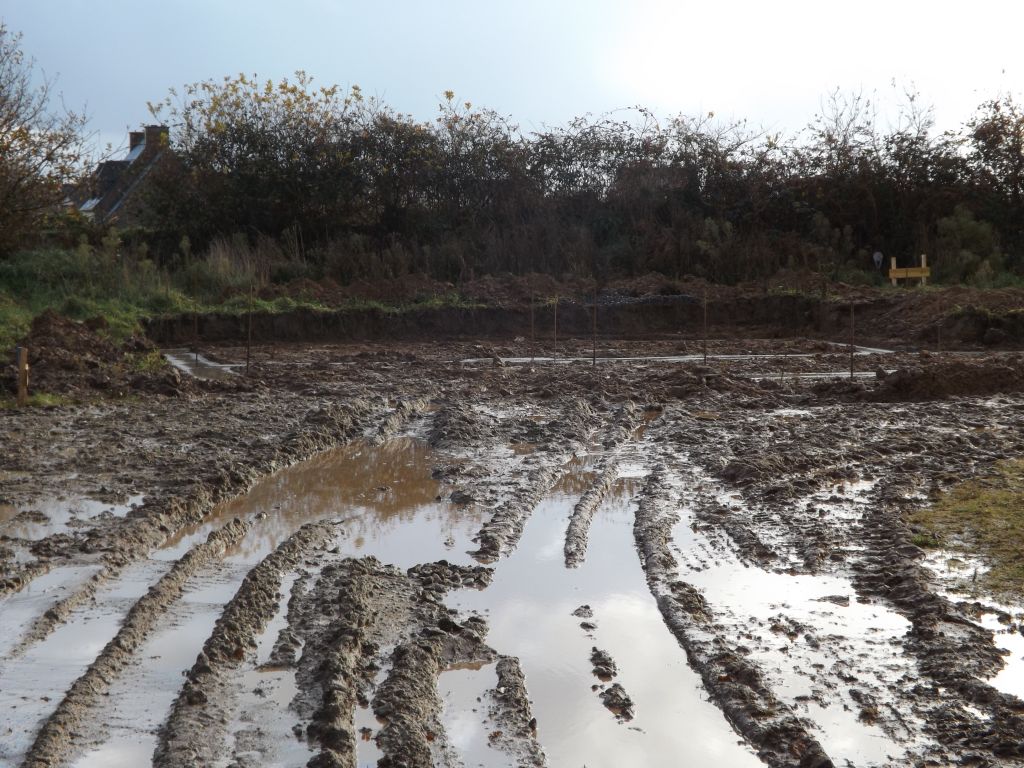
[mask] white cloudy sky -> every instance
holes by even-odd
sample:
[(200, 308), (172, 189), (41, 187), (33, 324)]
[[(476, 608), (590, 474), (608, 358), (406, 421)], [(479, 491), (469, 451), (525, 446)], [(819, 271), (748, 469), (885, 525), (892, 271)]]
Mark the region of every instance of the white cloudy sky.
[(160, 99), (171, 86), (242, 71), (276, 79), (303, 68), (323, 83), (356, 84), (400, 110), (429, 118), (442, 92), (452, 88), (460, 97), (513, 116), (525, 128), (564, 122), (575, 115), (643, 104), (662, 114), (714, 112), (786, 132), (805, 126), (833, 89), (876, 95), (885, 120), (902, 89), (913, 86), (935, 109), (940, 128), (955, 127), (983, 100), (999, 93), (1024, 91), (1024, 2), (1001, 0), (963, 2), (904, 0), (811, 1), (681, 0), (353, 0), (3, 0), (0, 17), (11, 30), (23, 32), (23, 47), (49, 75), (59, 75), (59, 86), (69, 106), (87, 106), (94, 129), (119, 142), (125, 130), (147, 121), (146, 101)]

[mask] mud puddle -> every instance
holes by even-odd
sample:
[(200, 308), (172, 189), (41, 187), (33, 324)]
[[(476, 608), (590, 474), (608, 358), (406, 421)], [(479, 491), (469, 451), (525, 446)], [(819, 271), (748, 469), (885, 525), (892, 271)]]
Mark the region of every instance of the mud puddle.
[(277, 612), (257, 640), (255, 667), (242, 672), (239, 679), (239, 695), (237, 709), (228, 730), (229, 747), (240, 765), (279, 766), (295, 766), (304, 765), (317, 754), (304, 739), (297, 739), (292, 727), (299, 717), (291, 707), (299, 691), (294, 667), (270, 664), (273, 646), (280, 633), (287, 625), (287, 603), (297, 576), (291, 573), (282, 580)]
[[(673, 480), (679, 520), (673, 527), (673, 549), (680, 555), (679, 578), (696, 588), (715, 612), (716, 622), (726, 636), (741, 638), (746, 657), (763, 670), (773, 692), (798, 714), (807, 718), (815, 735), (838, 765), (868, 766), (902, 764), (924, 745), (924, 725), (912, 712), (902, 711), (886, 692), (922, 675), (915, 661), (903, 651), (902, 641), (911, 628), (910, 620), (878, 602), (859, 600), (852, 582), (844, 576), (824, 573), (808, 574), (791, 571), (800, 561), (778, 562), (779, 570), (768, 570), (745, 563), (694, 527), (694, 505), (700, 503), (699, 494), (704, 492), (737, 515), (745, 508), (741, 495), (721, 488), (700, 471), (687, 469), (685, 458), (674, 462), (683, 472)], [(875, 481), (865, 479), (838, 483), (824, 491), (811, 495), (801, 506), (812, 504), (835, 522), (857, 520)]]
[(983, 574), (987, 567), (983, 560), (948, 550), (938, 549), (928, 553), (923, 563), (935, 577), (936, 592), (955, 603), (967, 602), (967, 612), (978, 625), (992, 632), (995, 645), (1003, 654), (1004, 667), (986, 681), (998, 690), (1024, 699), (1024, 603), (1005, 603), (986, 594), (979, 594), (977, 579)]
[[(596, 363), (695, 363), (707, 360), (738, 361), (810, 358), (821, 357), (823, 352), (773, 352), (771, 353), (723, 353), (640, 356), (618, 356), (596, 355)], [(594, 363), (595, 355), (554, 357), (547, 356), (497, 357), (501, 363), (509, 365), (521, 365), (537, 363), (548, 364), (554, 363), (563, 364), (587, 362)], [(854, 346), (854, 356), (866, 356), (884, 354), (892, 354), (894, 350), (858, 346)], [(458, 360), (462, 364), (491, 364), (496, 359), (491, 357), (478, 357)], [(849, 346), (837, 343), (828, 343), (836, 348), (832, 354), (849, 353)]]
[[(58, 567), (33, 580), (20, 591), (7, 596), (0, 600), (0, 626), (3, 630), (0, 634), (0, 657), (4, 657), (15, 646), (32, 623), (41, 616), (59, 600), (74, 591), (100, 570), (100, 566), (90, 565)], [(0, 691), (4, 688), (0, 676)]]
[[(732, 636), (744, 636), (750, 658), (766, 670), (774, 693), (812, 719), (820, 741), (828, 746), (829, 754), (841, 764), (886, 765), (902, 757), (907, 745), (896, 745), (892, 735), (870, 721), (882, 718), (851, 698), (850, 691), (863, 690), (870, 695), (917, 671), (912, 663), (894, 655), (911, 622), (880, 605), (858, 603), (851, 582), (837, 577), (778, 574), (740, 565), (724, 565), (685, 575), (687, 582), (700, 589)], [(851, 684), (841, 687), (834, 682), (845, 679)]]
[[(454, 592), (446, 602), (461, 611), (477, 611), (489, 621), (488, 643), (500, 653), (519, 657), (537, 723), (537, 737), (551, 765), (621, 765), (677, 766), (685, 763), (751, 767), (762, 764), (727, 725), (719, 709), (708, 701), (698, 676), (687, 666), (686, 657), (665, 626), (647, 586), (632, 541), (634, 479), (618, 479), (592, 521), (587, 559), (577, 569), (566, 569), (562, 555), (566, 525), (578, 496), (564, 491), (579, 483), (564, 483), (534, 511), (517, 550), (499, 563), (493, 582), (486, 590)], [(446, 701), (445, 722), (464, 752), (460, 755), (466, 765), (508, 765), (510, 760), (491, 746), (497, 726), (489, 719), (484, 692), (497, 684), (491, 664), (478, 669), (442, 672), (438, 685)], [(614, 683), (596, 678), (591, 658), (595, 647), (607, 652), (618, 665), (614, 682), (622, 686), (635, 703), (631, 721), (618, 716), (603, 703), (600, 694)]]
[(212, 531), (235, 517), (254, 520), (253, 530), (243, 540), (228, 549), (225, 559), (231, 563), (254, 565), (305, 523), (326, 519), (344, 520), (344, 535), (337, 543), (341, 552), (355, 556), (372, 555), (403, 568), (437, 559), (469, 563), (466, 553), (485, 513), (470, 505), (461, 505), (439, 498), (441, 486), (431, 475), (437, 457), (425, 442), (411, 437), (398, 437), (378, 446), (362, 441), (330, 451), (262, 479), (247, 494), (217, 507), (202, 523), (182, 530), (153, 556), (160, 559), (177, 559)]
[(137, 494), (129, 497), (124, 503), (116, 504), (83, 497), (75, 497), (66, 499), (48, 498), (39, 500), (20, 512), (14, 506), (0, 505), (0, 533), (14, 539), (37, 541), (52, 535), (71, 531), (98, 516), (123, 517), (143, 502), (145, 495)]
[(241, 366), (237, 364), (227, 364), (214, 362), (201, 355), (185, 349), (163, 350), (163, 355), (171, 365), (180, 371), (197, 378), (220, 380), (229, 379), (238, 375), (235, 369)]
[[(39, 642), (30, 645), (21, 654), (9, 655), (14, 644), (39, 614), (29, 611), (18, 623), (18, 608), (33, 601), (38, 592), (63, 596), (71, 584), (83, 583), (85, 574), (91, 575), (96, 569), (75, 569), (74, 574), (60, 573), (60, 569), (37, 579), (3, 605), (5, 658), (0, 664), (0, 707), (2, 726), (0, 742), (0, 765), (15, 764), (29, 747), (40, 724), (54, 709), (66, 691), (114, 636), (131, 606), (159, 574), (150, 573), (151, 569), (144, 564), (127, 569), (125, 581), (97, 591), (94, 601), (73, 611), (68, 620)], [(60, 586), (50, 591), (54, 579)]]
[[(157, 745), (157, 732), (181, 687), (182, 676), (192, 665), (227, 602), (234, 596), (248, 571), (306, 523), (324, 519), (345, 520), (333, 553), (357, 556), (372, 555), (403, 568), (440, 559), (470, 563), (471, 538), (480, 527), (482, 512), (439, 499), (439, 482), (430, 476), (436, 456), (423, 441), (400, 437), (378, 446), (360, 441), (262, 478), (247, 494), (218, 506), (204, 522), (183, 531), (145, 561), (151, 569), (164, 569), (233, 518), (249, 519), (253, 525), (238, 542), (229, 546), (218, 563), (193, 577), (185, 592), (137, 654), (135, 665), (114, 684), (107, 706), (98, 721), (104, 725), (97, 745), (80, 757), (75, 766), (139, 764), (142, 754), (148, 759)], [(257, 667), (241, 673), (237, 713), (228, 733), (240, 758), (258, 755), (262, 766), (269, 752), (283, 765), (303, 764), (314, 753), (290, 731), (298, 716), (289, 708), (297, 690), (294, 670)], [(285, 579), (278, 612), (259, 639), (258, 658), (264, 663), (284, 621), (284, 604), (294, 576)], [(160, 576), (136, 576), (122, 577), (111, 585), (110, 593), (136, 597)], [(84, 650), (79, 673), (117, 630), (117, 619), (104, 628), (99, 647)], [(77, 676), (73, 670), (53, 686), (56, 700)], [(45, 645), (62, 648), (69, 640), (59, 629)], [(25, 733), (54, 706), (47, 702), (24, 728)], [(365, 745), (369, 755), (377, 754), (372, 742)]]
[(211, 573), (202, 574), (192, 581), (186, 591), (136, 653), (131, 666), (115, 681), (97, 718), (103, 730), (98, 743), (72, 764), (76, 767), (145, 765), (149, 763), (157, 744), (157, 730), (163, 722), (181, 686), (183, 673), (191, 667), (227, 601), (244, 576), (242, 569), (217, 568)]

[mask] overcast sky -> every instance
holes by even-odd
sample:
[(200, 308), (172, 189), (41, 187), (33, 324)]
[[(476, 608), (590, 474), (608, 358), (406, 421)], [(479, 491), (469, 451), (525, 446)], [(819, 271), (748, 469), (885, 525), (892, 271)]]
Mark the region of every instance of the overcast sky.
[(662, 114), (714, 112), (785, 132), (803, 127), (819, 109), (823, 98), (836, 88), (876, 95), (885, 121), (902, 89), (913, 86), (935, 108), (939, 128), (959, 126), (985, 98), (1007, 91), (1019, 96), (1024, 88), (1024, 1), (815, 0), (698, 0), (434, 0), (138, 0), (3, 0), (0, 16), (11, 30), (23, 32), (22, 48), (51, 76), (59, 75), (58, 86), (69, 106), (88, 109), (92, 127), (106, 139), (121, 143), (125, 131), (148, 121), (146, 102), (160, 100), (171, 86), (241, 72), (277, 79), (302, 68), (323, 84), (357, 85), (399, 110), (429, 119), (445, 89), (453, 89), (458, 97), (512, 116), (524, 129), (563, 123), (575, 115), (643, 104)]

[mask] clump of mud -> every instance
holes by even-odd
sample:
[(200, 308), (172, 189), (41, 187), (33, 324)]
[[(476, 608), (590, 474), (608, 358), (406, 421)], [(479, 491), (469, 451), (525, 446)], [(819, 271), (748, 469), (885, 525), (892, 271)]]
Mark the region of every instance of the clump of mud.
[(593, 669), (593, 674), (602, 680), (609, 681), (617, 675), (617, 666), (614, 660), (608, 652), (593, 646), (590, 658)]
[(628, 721), (632, 719), (634, 715), (634, 704), (632, 700), (623, 688), (619, 683), (614, 683), (599, 694), (602, 701), (605, 707), (615, 714), (617, 718), (623, 721)]

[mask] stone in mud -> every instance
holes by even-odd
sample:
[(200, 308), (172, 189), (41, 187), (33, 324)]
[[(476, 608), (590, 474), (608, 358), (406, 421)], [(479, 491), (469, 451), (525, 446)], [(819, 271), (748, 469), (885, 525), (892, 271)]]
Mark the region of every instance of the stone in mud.
[(603, 704), (607, 708), (619, 719), (624, 721), (628, 721), (632, 719), (634, 715), (634, 703), (622, 686), (618, 683), (614, 683), (599, 694)]
[(579, 607), (572, 612), (574, 616), (587, 619), (592, 618), (593, 612), (589, 605), (584, 604)]
[(816, 599), (821, 602), (829, 602), (839, 606), (846, 607), (850, 605), (850, 599), (849, 595), (827, 595)]
[(463, 489), (457, 489), (451, 493), (449, 498), (453, 503), (463, 505), (469, 504), (474, 502), (475, 498), (471, 492)]
[(593, 666), (592, 674), (603, 680), (610, 680), (616, 676), (617, 672), (617, 666), (610, 654), (606, 651), (593, 647), (590, 659)]

